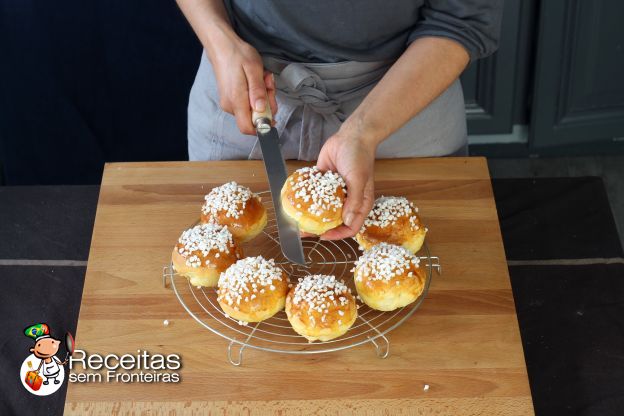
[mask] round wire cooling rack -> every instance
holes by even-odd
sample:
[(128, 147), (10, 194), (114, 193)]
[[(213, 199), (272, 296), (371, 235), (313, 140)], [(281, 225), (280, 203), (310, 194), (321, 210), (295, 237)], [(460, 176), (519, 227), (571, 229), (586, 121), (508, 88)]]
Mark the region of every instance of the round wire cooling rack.
[[(408, 306), (389, 312), (377, 311), (358, 301), (358, 318), (346, 334), (330, 341), (310, 343), (292, 329), (284, 310), (263, 322), (243, 324), (225, 314), (218, 304), (216, 288), (193, 287), (187, 278), (177, 274), (171, 264), (164, 266), (162, 278), (164, 287), (169, 283), (182, 306), (198, 323), (211, 332), (228, 340), (227, 357), (231, 364), (238, 366), (242, 364), (242, 356), (244, 348), (251, 348), (269, 352), (293, 354), (313, 354), (334, 352), (366, 344), (373, 346), (378, 357), (385, 358), (389, 355), (390, 343), (386, 334), (399, 326), (416, 311), (427, 295), (434, 269), (441, 274), (439, 258), (431, 255), (425, 242), (419, 257), (426, 267), (426, 280), (423, 292), (417, 300)], [(333, 275), (343, 280), (356, 295), (352, 270), (353, 264), (358, 258), (358, 244), (352, 239), (331, 241), (314, 238), (305, 238), (301, 241), (308, 264), (304, 266), (289, 262), (281, 252), (273, 205), (269, 191), (258, 193), (267, 209), (268, 222), (263, 232), (251, 241), (242, 245), (244, 256), (259, 256), (274, 259), (276, 264), (284, 270), (292, 283), (296, 284), (299, 278), (312, 274), (322, 274)]]

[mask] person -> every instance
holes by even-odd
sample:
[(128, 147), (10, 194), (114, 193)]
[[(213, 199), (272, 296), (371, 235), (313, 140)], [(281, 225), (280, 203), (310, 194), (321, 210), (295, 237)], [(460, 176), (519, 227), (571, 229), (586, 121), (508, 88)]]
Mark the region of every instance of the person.
[(258, 159), (262, 157), (251, 120), (252, 110), (262, 111), (268, 104), (274, 114), (283, 156), (287, 159), (316, 160), (319, 169), (339, 171), (347, 183), (348, 193), (343, 210), (344, 225), (327, 232), (321, 238), (338, 239), (356, 235), (374, 202), (373, 172), (375, 158), (465, 155), (468, 149), (463, 94), (458, 77), (470, 61), (487, 56), (497, 49), (503, 0), (392, 0), (333, 1), (241, 0), (176, 0), (205, 49), (189, 98), (188, 117), (188, 147), (190, 160)]

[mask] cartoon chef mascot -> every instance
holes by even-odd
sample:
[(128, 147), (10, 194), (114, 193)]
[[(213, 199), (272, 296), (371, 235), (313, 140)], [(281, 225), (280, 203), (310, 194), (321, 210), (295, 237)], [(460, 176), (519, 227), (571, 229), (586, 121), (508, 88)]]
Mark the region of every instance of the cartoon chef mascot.
[(55, 355), (59, 349), (61, 341), (51, 337), (49, 328), (47, 324), (41, 323), (29, 327), (25, 329), (24, 334), (35, 340), (35, 345), (30, 350), (33, 355), (41, 360), (39, 365), (38, 372), (41, 368), (41, 372), (45, 379), (42, 384), (48, 385), (51, 379), (54, 384), (58, 384), (62, 381), (57, 380), (61, 371), (61, 366), (66, 364), (69, 360), (60, 361)]

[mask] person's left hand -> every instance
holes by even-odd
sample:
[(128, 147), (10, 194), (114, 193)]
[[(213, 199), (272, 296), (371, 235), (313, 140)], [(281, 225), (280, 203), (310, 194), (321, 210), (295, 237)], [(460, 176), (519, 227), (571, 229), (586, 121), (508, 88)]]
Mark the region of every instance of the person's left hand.
[(327, 140), (320, 152), (316, 166), (322, 171), (330, 170), (341, 174), (347, 184), (347, 196), (343, 208), (343, 220), (344, 224), (323, 234), (320, 239), (335, 240), (354, 236), (361, 228), (374, 203), (374, 167), (376, 146), (371, 144), (356, 136), (340, 131)]

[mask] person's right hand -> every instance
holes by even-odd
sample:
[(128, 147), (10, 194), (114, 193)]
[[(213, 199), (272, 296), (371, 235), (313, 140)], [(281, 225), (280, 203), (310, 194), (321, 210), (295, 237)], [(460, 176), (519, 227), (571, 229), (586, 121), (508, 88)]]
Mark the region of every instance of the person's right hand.
[(220, 99), (219, 104), (223, 110), (235, 116), (237, 125), (242, 134), (255, 135), (256, 131), (252, 123), (252, 110), (260, 112), (264, 111), (266, 105), (270, 105), (273, 115), (277, 113), (277, 104), (275, 96), (275, 85), (272, 73), (264, 70), (260, 55), (252, 46), (242, 40), (238, 39), (229, 41), (224, 45), (219, 45), (217, 52), (212, 54), (211, 59), (217, 82)]

